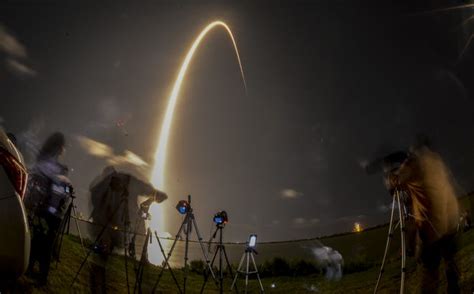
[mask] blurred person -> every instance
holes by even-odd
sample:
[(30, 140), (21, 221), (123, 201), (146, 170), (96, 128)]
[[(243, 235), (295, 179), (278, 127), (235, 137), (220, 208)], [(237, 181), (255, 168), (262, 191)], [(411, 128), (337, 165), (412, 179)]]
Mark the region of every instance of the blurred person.
[(329, 262), (328, 269), (326, 273), (326, 278), (329, 280), (335, 281), (339, 281), (342, 277), (343, 271), (342, 272), (343, 266), (343, 258), (341, 254), (336, 250), (329, 248), (328, 252)]
[[(91, 219), (95, 225), (91, 229), (91, 234), (94, 239), (100, 238), (93, 249), (94, 253), (91, 260), (90, 285), (90, 289), (92, 293), (106, 293), (106, 267), (109, 256), (115, 248), (122, 248), (128, 245), (127, 252), (134, 252), (134, 243), (124, 244), (132, 230), (139, 233), (145, 233), (145, 228), (139, 214), (140, 209), (139, 204), (141, 198), (138, 196), (147, 196), (146, 202), (156, 201), (157, 202), (162, 202), (167, 199), (167, 194), (156, 189), (150, 184), (143, 181), (129, 174), (119, 172), (112, 166), (107, 166), (103, 171), (91, 184), (89, 190), (90, 190), (92, 207)], [(126, 236), (122, 233), (124, 231), (128, 232)], [(98, 235), (105, 228), (101, 236)]]
[(422, 266), (421, 293), (436, 293), (439, 285), (439, 267), (442, 258), (445, 264), (445, 272), (448, 282), (447, 293), (460, 293), (458, 282), (459, 272), (455, 260), (455, 255), (457, 251), (457, 243), (456, 239), (459, 217), (459, 208), (453, 179), (449, 170), (438, 153), (431, 150), (427, 138), (420, 137), (415, 145), (411, 147), (409, 156), (401, 163), (397, 169), (393, 169), (386, 173), (386, 186), (392, 193), (396, 188), (406, 192), (408, 197), (406, 200), (414, 222), (414, 236), (408, 238), (416, 241), (416, 251)]
[(323, 271), (326, 279), (332, 281), (338, 281), (342, 278), (343, 272), (344, 260), (341, 254), (336, 250), (330, 247), (326, 246), (318, 247), (311, 249), (317, 261), (319, 266)]
[(62, 133), (56, 132), (49, 136), (42, 146), (36, 158), (36, 162), (30, 171), (30, 176), (28, 183), (27, 192), (25, 198), (25, 206), (27, 210), (28, 220), (32, 234), (30, 259), (28, 271), (29, 274), (34, 274), (34, 268), (37, 261), (39, 264), (39, 279), (40, 284), (46, 284), (50, 266), (53, 249), (59, 227), (67, 207), (67, 196), (65, 192), (65, 187), (70, 186), (70, 182), (67, 177), (68, 173), (68, 168), (63, 164), (59, 160), (65, 151), (66, 140)]

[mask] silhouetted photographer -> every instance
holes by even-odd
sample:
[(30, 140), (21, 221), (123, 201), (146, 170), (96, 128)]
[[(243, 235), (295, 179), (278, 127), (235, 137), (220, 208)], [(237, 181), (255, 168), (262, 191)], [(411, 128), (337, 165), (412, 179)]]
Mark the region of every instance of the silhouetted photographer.
[(430, 149), (427, 138), (419, 138), (418, 143), (413, 146), (405, 158), (399, 157), (403, 160), (386, 161), (384, 167), (386, 188), (390, 191), (398, 190), (405, 192), (407, 196), (406, 200), (410, 215), (414, 223), (414, 228), (412, 236), (408, 236), (416, 246), (416, 252), (423, 267), (422, 282), (420, 289), (422, 293), (436, 293), (439, 285), (439, 268), (441, 260), (444, 259), (446, 275), (448, 283), (447, 293), (459, 293), (458, 277), (459, 273), (455, 261), (455, 255), (457, 251), (457, 245), (456, 238), (460, 213), (452, 176), (439, 154)]
[(143, 181), (129, 174), (116, 171), (113, 166), (108, 166), (103, 170), (102, 174), (93, 181), (90, 186), (91, 200), (93, 208), (91, 218), (96, 226), (91, 226), (91, 235), (96, 241), (94, 245), (91, 261), (90, 285), (92, 293), (106, 293), (106, 267), (108, 258), (115, 248), (123, 248), (125, 251), (125, 264), (127, 268), (127, 259), (130, 252), (134, 252), (134, 244), (130, 240), (130, 235), (137, 231), (145, 233), (144, 223), (140, 222), (139, 211), (139, 196), (148, 196), (147, 201), (161, 202), (167, 199), (167, 194), (156, 189), (150, 184)]

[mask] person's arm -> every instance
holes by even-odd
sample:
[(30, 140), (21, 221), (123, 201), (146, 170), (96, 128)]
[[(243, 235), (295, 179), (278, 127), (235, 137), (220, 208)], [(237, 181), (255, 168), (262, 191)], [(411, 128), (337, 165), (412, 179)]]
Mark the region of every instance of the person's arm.
[(131, 177), (130, 181), (134, 181), (134, 183), (130, 183), (137, 186), (135, 187), (139, 187), (139, 195), (146, 195), (154, 197), (154, 201), (159, 203), (165, 201), (168, 197), (166, 193), (157, 189), (156, 189), (151, 185), (134, 177)]
[(397, 188), (404, 189), (408, 183), (414, 180), (416, 176), (416, 163), (414, 158), (411, 158), (402, 163), (398, 170), (389, 173), (385, 178), (385, 187), (389, 190), (391, 194)]
[[(160, 191), (156, 190), (158, 192), (153, 195), (147, 198), (146, 200), (141, 203), (140, 204), (140, 210), (143, 212), (148, 212), (149, 209), (152, 203), (157, 202), (159, 203), (162, 202), (167, 199), (167, 195), (164, 193)], [(158, 193), (160, 193), (159, 197), (155, 195)]]
[(158, 190), (155, 190), (155, 192), (154, 197), (156, 202), (160, 203), (166, 200), (168, 197), (166, 193)]

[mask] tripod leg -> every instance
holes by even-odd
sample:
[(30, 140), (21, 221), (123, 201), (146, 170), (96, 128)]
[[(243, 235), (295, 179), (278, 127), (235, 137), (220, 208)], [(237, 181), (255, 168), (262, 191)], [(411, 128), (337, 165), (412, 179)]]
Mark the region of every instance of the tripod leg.
[(96, 238), (92, 246), (92, 247), (88, 252), (81, 264), (74, 277), (71, 283), (71, 287), (73, 286), (79, 275), (83, 267), (87, 261), (90, 255), (99, 242), (101, 240), (102, 236), (108, 228), (110, 223), (116, 214), (122, 204), (122, 201), (113, 212), (112, 214), (105, 225), (104, 225), (99, 233)]
[(66, 231), (66, 228), (70, 218), (71, 214), (71, 207), (70, 205), (66, 211), (64, 218), (62, 219), (55, 237), (53, 243), (53, 253), (52, 251), (53, 258), (55, 258), (57, 263), (56, 264), (57, 267), (59, 262), (61, 249), (62, 248), (63, 238)]
[[(219, 284), (220, 294), (224, 293), (223, 292), (223, 268), (222, 264), (223, 258), (223, 248), (224, 248), (222, 244), (222, 237), (221, 239), (221, 244), (219, 247)], [(222, 235), (222, 230), (221, 232), (221, 237)]]
[(190, 217), (186, 225), (185, 249), (184, 264), (184, 269), (183, 286), (183, 290), (185, 294), (186, 292), (186, 287), (188, 272), (188, 262), (189, 242), (189, 235), (191, 231), (192, 225), (192, 220)]
[(135, 283), (133, 293), (136, 293), (137, 289), (139, 293), (143, 293), (141, 287), (143, 274), (144, 266), (146, 262), (146, 258), (150, 236), (150, 231), (148, 228), (144, 243), (141, 256), (139, 265), (137, 270), (136, 273)]
[(262, 293), (264, 293), (264, 290), (263, 285), (260, 278), (257, 266), (255, 260), (253, 253), (251, 253), (252, 263), (253, 261), (253, 266), (254, 266), (257, 277), (260, 287)]
[(394, 225), (393, 231), (396, 231), (400, 224), (400, 219), (395, 226)]
[(238, 278), (238, 275), (241, 270), (246, 254), (244, 253), (242, 256), (234, 278), (233, 282), (231, 286), (231, 291), (232, 291), (235, 284)]
[(125, 272), (127, 289), (127, 293), (130, 294), (130, 288), (128, 270), (128, 242), (127, 237), (128, 239), (128, 223), (125, 224), (123, 235), (124, 234), (123, 240), (124, 250), (124, 254)]
[(399, 209), (400, 226), (401, 238), (401, 248), (402, 252), (401, 265), (401, 279), (400, 294), (404, 293), (405, 284), (404, 286), (405, 279), (406, 265), (406, 246), (405, 233), (404, 214), (403, 209), (400, 198), (400, 194), (398, 190), (397, 193), (397, 198)]
[(87, 253), (75, 275), (72, 282), (71, 283), (71, 287), (73, 286), (84, 265), (87, 261), (94, 248), (97, 244), (99, 239), (102, 235), (105, 230), (103, 230), (102, 234), (99, 234), (98, 238), (97, 238), (92, 247)]
[(232, 277), (233, 275), (233, 270), (227, 255), (226, 250), (224, 246), (222, 246), (222, 248), (226, 262), (227, 267), (231, 275)]
[[(168, 263), (169, 259), (171, 258), (172, 252), (173, 252), (179, 238), (186, 222), (188, 221), (188, 217), (186, 216), (181, 225), (179, 229), (177, 235), (176, 233), (175, 239), (172, 245), (168, 254), (165, 258), (164, 263)], [(164, 265), (161, 269), (157, 279), (153, 287), (152, 292), (154, 294), (160, 281), (164, 272), (165, 268)]]
[[(164, 266), (165, 267), (167, 266), (174, 281), (179, 291), (179, 293), (183, 293), (182, 292), (177, 279), (168, 261), (168, 260), (165, 259)], [(157, 241), (160, 248), (162, 254), (164, 258), (165, 258), (165, 253), (162, 245), (158, 235), (156, 231), (155, 232), (155, 237)]]
[[(132, 256), (133, 256), (133, 267), (135, 274), (136, 275), (137, 275), (139, 263), (136, 262), (136, 237), (139, 229), (143, 224), (144, 226), (144, 218), (140, 217), (139, 221), (136, 221), (135, 223), (135, 227), (133, 233), (133, 235), (130, 242), (129, 249), (129, 255)], [(146, 235), (148, 232), (147, 230), (147, 232)]]
[(201, 236), (198, 228), (196, 222), (194, 215), (192, 215), (191, 218), (192, 218), (192, 222), (194, 226), (198, 239), (203, 255), (204, 256), (207, 267), (210, 272), (213, 279), (217, 284), (217, 280), (213, 270), (210, 264), (209, 258), (204, 247), (204, 245), (202, 241), (202, 237)]
[(72, 202), (71, 202), (69, 210), (69, 215), (68, 213), (69, 217), (67, 218), (66, 229), (67, 227), (66, 234), (69, 235), (70, 231), (71, 214), (71, 211), (73, 207), (72, 204)]
[(246, 252), (246, 269), (245, 286), (245, 293), (247, 293), (248, 289), (248, 285), (249, 269), (249, 262), (250, 252)]
[[(211, 269), (211, 271), (214, 264), (217, 254), (219, 250), (217, 249), (214, 254), (214, 255), (210, 264), (208, 264), (208, 268), (207, 270)], [(208, 273), (205, 272), (205, 277), (200, 293), (204, 293), (203, 292), (207, 283), (208, 279), (209, 278)]]
[(125, 246), (124, 251), (125, 251), (124, 254), (125, 268), (125, 272), (127, 288), (127, 293), (130, 294), (130, 286), (129, 282), (128, 267), (128, 257), (127, 250), (128, 250), (127, 246)]
[(148, 245), (150, 241), (151, 243), (151, 232), (148, 232), (147, 235), (144, 246), (144, 249), (143, 249), (137, 276), (136, 283), (138, 283), (138, 289), (139, 293), (142, 293), (142, 283), (145, 265), (147, 261)]
[[(76, 230), (77, 230), (81, 245), (82, 251), (84, 255), (84, 258), (87, 254), (86, 247), (85, 248), (84, 242), (80, 228), (78, 223), (76, 211), (74, 206), (72, 203), (72, 211), (73, 215), (72, 216), (74, 219)], [(90, 263), (87, 260), (86, 264), (90, 271), (91, 268)]]
[[(232, 277), (234, 276), (231, 264), (230, 264), (227, 253), (226, 254), (226, 250), (224, 246), (225, 245), (222, 245), (222, 249), (224, 253), (224, 255), (226, 262), (229, 273), (230, 271), (230, 276)], [(238, 292), (237, 285), (234, 285), (236, 286), (236, 289)]]
[(76, 211), (74, 206), (72, 206), (72, 210), (75, 223), (76, 229), (78, 233), (81, 245), (84, 255), (86, 255), (86, 251), (84, 243), (82, 236), (82, 234), (77, 220), (77, 216)]
[(384, 268), (390, 244), (393, 234), (393, 222), (394, 218), (395, 204), (396, 200), (394, 195), (392, 205), (390, 221), (389, 226), (389, 230), (385, 248), (384, 256), (383, 257), (381, 266), (376, 285), (374, 290), (374, 294), (377, 293), (378, 288), (384, 271)]

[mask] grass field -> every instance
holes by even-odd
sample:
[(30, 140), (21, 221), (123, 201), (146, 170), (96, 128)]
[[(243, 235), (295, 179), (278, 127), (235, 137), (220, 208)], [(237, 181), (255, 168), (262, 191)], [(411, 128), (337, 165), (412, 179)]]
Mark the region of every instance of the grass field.
[[(262, 280), (267, 293), (370, 293), (373, 289), (378, 272), (378, 266), (379, 258), (383, 251), (386, 234), (386, 227), (381, 227), (359, 234), (347, 234), (323, 239), (324, 243), (347, 255), (349, 259), (359, 256), (374, 262), (374, 265), (365, 271), (345, 275), (340, 282), (330, 282), (325, 280), (320, 275), (277, 277), (273, 278), (267, 277)], [(30, 293), (89, 293), (88, 285), (89, 273), (86, 265), (83, 270), (77, 282), (71, 287), (71, 282), (78, 267), (83, 258), (83, 252), (78, 241), (74, 236), (66, 237), (61, 257), (61, 263), (53, 264), (47, 286), (37, 287), (31, 279), (25, 277), (20, 280), (13, 292)], [(464, 293), (473, 293), (474, 289), (474, 229), (462, 235), (460, 250), (457, 257), (461, 273), (461, 285)], [(112, 293), (127, 293), (123, 259), (118, 256), (113, 256), (110, 261), (108, 269), (108, 290)], [(399, 260), (395, 246), (385, 272), (380, 293), (397, 293), (399, 285)], [(408, 260), (407, 285), (407, 293), (414, 293), (419, 281), (420, 274), (415, 261), (412, 257)], [(143, 293), (149, 293), (157, 277), (159, 268), (148, 264), (143, 281)], [(198, 293), (202, 284), (203, 276), (192, 272), (188, 278), (187, 293)], [(159, 286), (160, 293), (176, 293), (177, 291), (170, 274), (166, 272)], [(214, 293), (218, 292), (216, 287), (210, 280), (206, 288), (206, 293)], [(257, 280), (250, 280), (251, 293), (258, 293)], [(178, 280), (182, 282), (183, 276), (181, 270), (175, 270)], [(130, 282), (133, 292), (134, 276), (130, 273)], [(439, 293), (444, 293), (445, 283), (443, 279)], [(230, 277), (226, 277), (226, 289), (230, 288)], [(299, 245), (290, 243), (286, 246), (297, 246)], [(243, 283), (239, 283), (240, 289)]]

